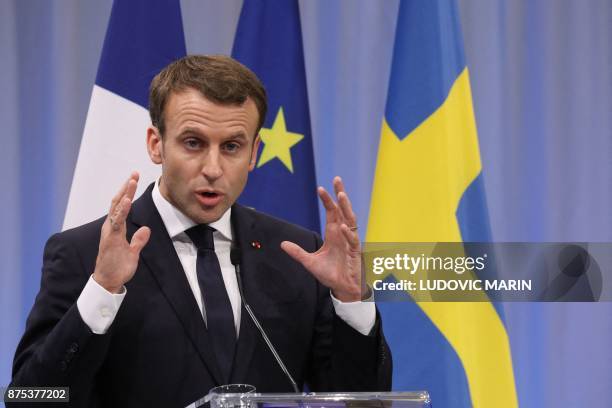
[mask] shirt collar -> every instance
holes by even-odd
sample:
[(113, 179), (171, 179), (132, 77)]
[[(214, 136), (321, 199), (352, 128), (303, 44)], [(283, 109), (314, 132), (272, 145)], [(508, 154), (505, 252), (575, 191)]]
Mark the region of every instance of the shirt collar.
[[(152, 197), (154, 204), (158, 211), (161, 217), (165, 227), (171, 239), (174, 239), (188, 229), (196, 225), (196, 223), (184, 214), (167, 200), (163, 196), (160, 191), (158, 185), (159, 181), (155, 183), (152, 193)], [(232, 240), (231, 219), (231, 206), (218, 220), (209, 224), (213, 228), (221, 234), (227, 240)]]

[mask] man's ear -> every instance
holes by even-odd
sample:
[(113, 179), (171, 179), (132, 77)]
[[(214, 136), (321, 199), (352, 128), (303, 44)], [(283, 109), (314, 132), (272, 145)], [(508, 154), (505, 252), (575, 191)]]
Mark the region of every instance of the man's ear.
[(252, 149), (250, 161), (249, 166), (249, 171), (251, 171), (254, 169), (257, 162), (257, 156), (261, 140), (259, 134), (256, 134)]
[(158, 164), (162, 164), (163, 160), (163, 141), (160, 133), (158, 128), (154, 126), (150, 126), (147, 130), (147, 139), (146, 137), (147, 148), (149, 156), (153, 163)]

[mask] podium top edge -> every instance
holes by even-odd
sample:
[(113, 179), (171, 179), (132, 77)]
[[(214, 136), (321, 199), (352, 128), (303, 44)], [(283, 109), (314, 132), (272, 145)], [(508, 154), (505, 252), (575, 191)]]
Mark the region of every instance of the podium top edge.
[(289, 398), (325, 401), (335, 401), (366, 400), (370, 399), (375, 400), (399, 400), (421, 402), (430, 402), (430, 397), (427, 391), (397, 391), (393, 392), (322, 392), (300, 393), (256, 393), (240, 394), (232, 393), (215, 395), (214, 398), (247, 398), (253, 400), (257, 400), (261, 399), (272, 400), (281, 399), (285, 400)]

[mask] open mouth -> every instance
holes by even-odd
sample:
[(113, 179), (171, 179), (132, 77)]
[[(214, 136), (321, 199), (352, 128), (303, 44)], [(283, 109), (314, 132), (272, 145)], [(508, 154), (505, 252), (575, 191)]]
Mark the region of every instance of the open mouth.
[(217, 205), (221, 200), (223, 195), (220, 193), (212, 191), (205, 191), (201, 192), (198, 192), (197, 195), (198, 199), (202, 205), (206, 206), (208, 207)]

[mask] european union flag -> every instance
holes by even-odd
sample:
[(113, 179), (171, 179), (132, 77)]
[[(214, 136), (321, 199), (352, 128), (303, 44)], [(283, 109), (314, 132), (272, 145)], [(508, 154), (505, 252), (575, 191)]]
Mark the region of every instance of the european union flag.
[(239, 200), (243, 204), (284, 219), (315, 231), (320, 231), (313, 153), (299, 10), (297, 1), (254, 1), (246, 0), (242, 9), (236, 34), (232, 56), (255, 72), (265, 85), (268, 95), (268, 113), (260, 134), (262, 141), (255, 170), (251, 173), (246, 187)]

